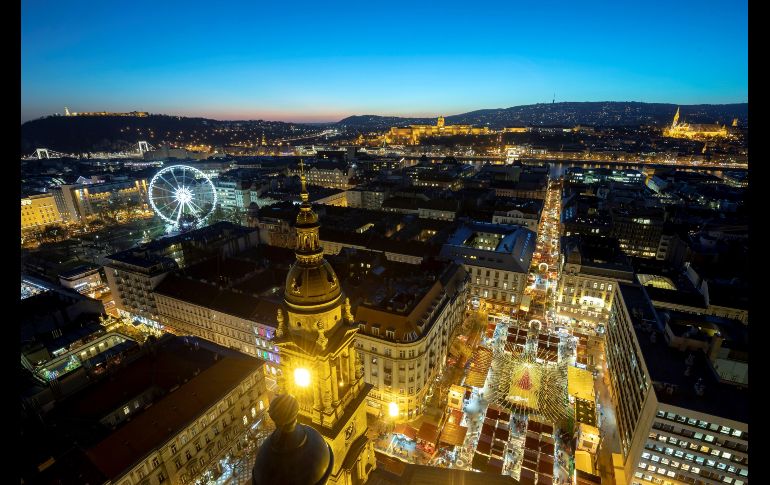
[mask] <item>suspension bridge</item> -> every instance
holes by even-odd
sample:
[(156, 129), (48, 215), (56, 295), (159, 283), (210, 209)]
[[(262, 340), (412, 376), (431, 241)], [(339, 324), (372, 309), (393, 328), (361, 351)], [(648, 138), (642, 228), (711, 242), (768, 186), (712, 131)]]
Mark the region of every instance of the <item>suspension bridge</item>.
[(85, 154), (76, 154), (59, 152), (48, 148), (38, 148), (30, 154), (22, 157), (22, 160), (40, 160), (45, 159), (68, 158), (142, 158), (144, 153), (157, 149), (146, 141), (142, 140), (134, 144), (128, 149), (124, 151), (114, 152), (89, 152)]

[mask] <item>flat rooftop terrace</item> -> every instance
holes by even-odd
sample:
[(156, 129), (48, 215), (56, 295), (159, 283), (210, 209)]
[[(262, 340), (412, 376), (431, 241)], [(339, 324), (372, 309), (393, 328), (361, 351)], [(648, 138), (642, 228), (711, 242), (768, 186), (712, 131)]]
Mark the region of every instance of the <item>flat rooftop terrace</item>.
[[(663, 334), (663, 326), (642, 286), (621, 283), (619, 287), (626, 305), (630, 312), (635, 334), (647, 369), (656, 391), (656, 396), (660, 402), (748, 424), (749, 402), (748, 389), (721, 383), (717, 379), (702, 351), (682, 351), (668, 346)], [(684, 375), (687, 367), (686, 361), (691, 353), (694, 360), (689, 375)], [(702, 393), (696, 392), (696, 386), (699, 382), (702, 386)], [(647, 331), (642, 323), (650, 324), (651, 330)], [(651, 334), (655, 333), (654, 342)]]

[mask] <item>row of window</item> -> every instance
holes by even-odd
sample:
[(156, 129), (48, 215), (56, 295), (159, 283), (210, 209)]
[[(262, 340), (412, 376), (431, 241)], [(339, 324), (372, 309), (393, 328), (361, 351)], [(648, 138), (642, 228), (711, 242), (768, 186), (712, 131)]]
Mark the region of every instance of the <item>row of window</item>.
[[(703, 466), (708, 466), (723, 471), (744, 476), (748, 476), (748, 470), (728, 463), (718, 462), (716, 460), (705, 457), (695, 455), (691, 453), (686, 453), (681, 450), (674, 450), (671, 456), (692, 462), (694, 462), (698, 465)], [(641, 457), (647, 460), (676, 468), (680, 468), (680, 462), (675, 460), (644, 452)], [(681, 464), (681, 469), (687, 471), (691, 465), (685, 464)], [(640, 461), (639, 467), (644, 469), (647, 465)], [(692, 473), (698, 473), (697, 471), (691, 470)]]
[(728, 440), (721, 440), (712, 435), (696, 432), (683, 428), (675, 431), (673, 426), (657, 422), (653, 424), (653, 428), (662, 430), (671, 433), (675, 433), (682, 436), (712, 444), (718, 446), (727, 448), (743, 452), (747, 451), (748, 447), (746, 444), (733, 442)]
[[(493, 290), (490, 294), (490, 291), (486, 289), (480, 290), (478, 288), (474, 288), (471, 295), (486, 298), (490, 298), (494, 300), (498, 300), (498, 292)], [(500, 300), (508, 302), (508, 293), (500, 292)], [(510, 294), (510, 303), (515, 303), (515, 294)]]
[[(669, 447), (664, 447), (651, 443), (647, 443), (644, 448), (671, 456), (696, 463), (697, 465), (710, 467), (736, 474), (744, 476), (748, 476), (748, 468), (740, 468), (734, 465), (728, 463), (718, 462), (711, 458), (700, 456), (680, 450), (675, 450)], [(664, 464), (668, 464), (669, 459), (660, 457), (656, 455), (652, 455), (645, 451), (642, 455), (642, 459), (648, 459), (654, 462), (660, 462)], [(690, 448), (694, 451), (698, 448), (696, 444), (694, 449), (691, 443)], [(673, 460), (673, 463), (679, 463)], [(727, 455), (732, 456), (728, 453)]]
[(708, 429), (712, 431), (717, 431), (722, 434), (728, 435), (748, 440), (748, 433), (737, 429), (733, 429), (729, 427), (715, 423), (710, 423), (703, 420), (698, 420), (674, 413), (670, 412), (666, 412), (659, 410), (656, 417), (680, 423), (685, 423), (691, 426), (696, 426), (703, 429)]

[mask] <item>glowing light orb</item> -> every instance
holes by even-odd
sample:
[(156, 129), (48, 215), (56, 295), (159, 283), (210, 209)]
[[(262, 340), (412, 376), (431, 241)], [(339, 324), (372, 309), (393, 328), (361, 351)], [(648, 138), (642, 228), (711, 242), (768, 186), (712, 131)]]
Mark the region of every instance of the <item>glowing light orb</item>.
[(308, 370), (303, 368), (297, 368), (294, 372), (295, 383), (299, 386), (304, 388), (309, 386), (311, 381), (310, 374)]
[(399, 412), (399, 408), (397, 404), (398, 403), (392, 402), (388, 404), (388, 410), (390, 417), (394, 417), (398, 416)]

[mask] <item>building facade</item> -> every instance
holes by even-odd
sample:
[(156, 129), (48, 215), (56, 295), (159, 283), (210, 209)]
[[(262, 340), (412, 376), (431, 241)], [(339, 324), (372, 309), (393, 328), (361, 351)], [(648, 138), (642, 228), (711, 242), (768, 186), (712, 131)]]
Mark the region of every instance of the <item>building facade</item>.
[(470, 277), (469, 288), (469, 297), (474, 305), (480, 305), (492, 312), (510, 313), (517, 310), (522, 300), (536, 241), (535, 233), (523, 227), (481, 223), (463, 224), (442, 248), (441, 256), (455, 261), (463, 265)]
[(696, 124), (679, 121), (681, 109), (677, 108), (671, 126), (663, 130), (663, 136), (674, 138), (697, 139), (711, 139), (727, 137), (729, 133), (726, 125), (721, 125), (717, 123), (713, 124)]
[(231, 209), (237, 208), (247, 210), (251, 202), (251, 184), (238, 180), (230, 180), (216, 177), (213, 181), (217, 194), (217, 202), (223, 207)]
[[(374, 386), (368, 395), (367, 411), (377, 417), (389, 416), (397, 422), (413, 420), (423, 413), (427, 395), (431, 385), (445, 364), (451, 337), (456, 328), (462, 324), (467, 301), (469, 276), (461, 265), (451, 264), (444, 271), (438, 280), (424, 293), (406, 300), (407, 295), (400, 293), (378, 304), (365, 302), (357, 307), (354, 319), (360, 328), (355, 343), (362, 360), (364, 380)], [(392, 403), (397, 406), (398, 413), (395, 417), (390, 412)]]
[(148, 183), (146, 179), (69, 185), (63, 185), (50, 189), (59, 211), (64, 221), (80, 222), (94, 216), (100, 216), (114, 209), (115, 205), (123, 204), (146, 208), (148, 203)]
[(354, 169), (343, 162), (337, 163), (330, 161), (316, 161), (303, 170), (298, 167), (289, 167), (287, 170), (289, 176), (299, 176), (304, 172), (307, 184), (330, 188), (345, 190), (352, 188), (353, 186), (350, 182), (355, 173)]
[(611, 209), (612, 225), (611, 235), (618, 239), (620, 247), (627, 255), (651, 259), (656, 258), (659, 251), (664, 223), (664, 213), (662, 209), (654, 209), (639, 208), (635, 209)]
[[(246, 433), (253, 427), (258, 426), (268, 405), (265, 381), (260, 361), (246, 356), (234, 357), (224, 352), (214, 364), (181, 385), (174, 391), (145, 409), (140, 395), (116, 411), (121, 416), (131, 416), (131, 420), (87, 452), (92, 462), (116, 485), (138, 485), (149, 483), (193, 484), (207, 472), (222, 472), (222, 458), (241, 449)], [(170, 432), (162, 433), (163, 438), (147, 446), (146, 440), (138, 439), (143, 434), (156, 438), (159, 433), (150, 430), (162, 416)], [(130, 452), (116, 451), (127, 442), (135, 443)], [(180, 417), (167, 419), (172, 413)], [(192, 400), (192, 404), (181, 402)]]
[(746, 423), (748, 410), (748, 396), (744, 389), (717, 380), (706, 362), (709, 357), (697, 350), (688, 352), (673, 348), (666, 340), (663, 326), (642, 286), (620, 283), (615, 295), (606, 337), (607, 375), (622, 450), (616, 461), (623, 464), (615, 468), (616, 481), (633, 485), (735, 484), (744, 485), (748, 483), (748, 427)]
[(158, 326), (160, 317), (153, 292), (158, 285), (170, 272), (214, 255), (229, 256), (258, 245), (258, 231), (223, 221), (204, 228), (159, 240), (105, 257), (104, 272), (115, 302), (115, 306), (121, 316), (136, 318), (145, 323)]
[[(275, 317), (277, 305), (266, 299), (220, 289), (216, 284), (195, 280), (178, 275), (171, 275), (153, 291), (160, 322), (163, 326), (168, 326), (183, 334), (196, 336), (259, 358), (265, 361), (265, 374), (276, 376), (280, 369), (280, 359), (277, 348), (272, 342), (275, 332)], [(216, 295), (213, 299), (207, 296)]]
[(62, 218), (55, 200), (53, 194), (41, 194), (39, 195), (32, 195), (21, 199), (21, 232), (25, 232), (43, 229), (46, 225), (55, 224), (62, 222)]
[(517, 209), (510, 209), (512, 210), (500, 211), (495, 211), (492, 218), (492, 224), (521, 225), (532, 231), (536, 231), (539, 224), (540, 216), (540, 212), (533, 213), (524, 211)]
[[(595, 331), (605, 326), (609, 318), (618, 282), (632, 282), (634, 277), (633, 268), (625, 262), (623, 255), (609, 247), (602, 251), (600, 245), (607, 245), (608, 238), (595, 238), (563, 237), (560, 246), (562, 251), (560, 276), (556, 299), (557, 315), (577, 321), (579, 326), (591, 331)], [(602, 253), (591, 256), (590, 251), (597, 253), (597, 248)]]
[(444, 116), (438, 117), (436, 125), (410, 125), (407, 127), (393, 127), (384, 136), (384, 141), (389, 144), (406, 144), (413, 145), (418, 144), (421, 138), (435, 136), (469, 135), (490, 134), (489, 127), (475, 127), (471, 125), (446, 125)]

